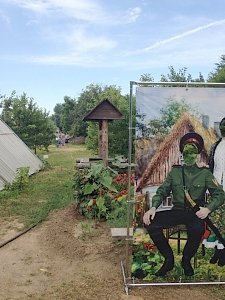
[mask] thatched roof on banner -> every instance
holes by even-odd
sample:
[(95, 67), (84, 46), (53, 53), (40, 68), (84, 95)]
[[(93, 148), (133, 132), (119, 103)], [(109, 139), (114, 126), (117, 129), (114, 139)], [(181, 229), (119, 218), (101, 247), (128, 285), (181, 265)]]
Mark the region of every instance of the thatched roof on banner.
[(137, 191), (140, 191), (144, 187), (148, 185), (158, 185), (162, 183), (174, 164), (180, 164), (180, 159), (179, 142), (181, 137), (188, 132), (195, 131), (203, 137), (204, 141), (204, 147), (202, 152), (200, 155), (200, 163), (207, 164), (210, 147), (217, 139), (217, 136), (212, 128), (209, 129), (204, 127), (200, 121), (195, 117), (185, 112), (182, 116), (173, 127), (171, 131), (163, 141), (155, 154), (152, 158), (142, 176), (138, 182), (137, 187)]
[(140, 178), (144, 172), (149, 162), (153, 157), (158, 149), (163, 140), (162, 138), (139, 138), (135, 140), (135, 162), (136, 164), (135, 169), (135, 173), (138, 178)]

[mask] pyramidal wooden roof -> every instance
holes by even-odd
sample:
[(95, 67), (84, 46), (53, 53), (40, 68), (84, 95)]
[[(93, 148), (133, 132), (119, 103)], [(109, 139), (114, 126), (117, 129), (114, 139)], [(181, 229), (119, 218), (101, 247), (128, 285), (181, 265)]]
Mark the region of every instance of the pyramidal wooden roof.
[(109, 120), (118, 120), (123, 118), (123, 116), (121, 112), (107, 99), (105, 99), (101, 102), (92, 110), (82, 119), (85, 121), (90, 121)]

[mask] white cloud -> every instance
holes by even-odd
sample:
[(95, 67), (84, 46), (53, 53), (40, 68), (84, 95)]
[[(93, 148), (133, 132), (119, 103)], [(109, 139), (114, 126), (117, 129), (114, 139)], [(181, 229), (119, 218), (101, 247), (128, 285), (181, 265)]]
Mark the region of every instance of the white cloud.
[(100, 60), (96, 57), (91, 56), (82, 54), (80, 53), (71, 53), (68, 55), (60, 55), (32, 56), (23, 57), (25, 62), (41, 64), (46, 65), (68, 65), (72, 66), (73, 65), (85, 67), (90, 67), (97, 66), (99, 61)]
[(0, 12), (0, 21), (1, 21), (8, 26), (11, 24), (10, 18), (5, 14), (4, 13), (1, 9)]
[[(45, 64), (51, 65), (52, 64), (60, 65), (74, 64), (79, 64), (81, 58), (75, 55), (47, 55), (43, 56), (27, 56), (24, 61), (31, 62)], [(83, 60), (84, 56), (82, 59)]]
[(34, 1), (36, 0), (2, 0), (4, 1), (23, 8), (31, 10), (35, 12), (41, 13), (45, 12), (48, 8), (48, 2), (47, 2), (40, 0)]
[(101, 53), (105, 51), (111, 50), (117, 46), (117, 41), (111, 38), (104, 36), (104, 34), (98, 34), (98, 31), (94, 31), (92, 32), (81, 26), (74, 26), (66, 30), (65, 27), (62, 31), (50, 28), (44, 28), (42, 34), (43, 38), (48, 41), (53, 41), (55, 44), (60, 46), (64, 51), (68, 51), (72, 52), (74, 51), (83, 53), (84, 52), (97, 52)]
[(58, 17), (62, 18), (64, 16), (73, 18), (77, 20), (89, 22), (93, 22), (97, 24), (103, 24), (117, 25), (123, 23), (128, 23), (135, 22), (140, 15), (141, 11), (141, 7), (137, 7), (131, 8), (125, 12), (114, 13), (105, 11), (103, 7), (97, 1), (93, 0), (2, 0), (20, 7), (34, 12), (40, 14), (50, 14), (51, 16)]
[(57, 13), (61, 15), (65, 15), (70, 16), (79, 20), (90, 21), (97, 21), (100, 17), (100, 19), (104, 17), (104, 13), (101, 7), (95, 1), (87, 0), (30, 0), (5, 0), (7, 2), (25, 9), (27, 9), (36, 13), (46, 14), (46, 13), (55, 15)]
[(168, 44), (172, 42), (194, 34), (200, 31), (202, 31), (211, 27), (217, 26), (225, 24), (225, 19), (224, 19), (217, 21), (206, 24), (207, 25), (200, 26), (191, 30), (185, 32), (181, 34), (176, 35), (170, 38), (162, 40), (153, 44), (153, 45), (137, 50), (128, 52), (124, 55), (137, 55), (149, 52), (149, 51), (160, 47), (166, 44)]
[(127, 11), (124, 16), (123, 19), (124, 22), (129, 23), (135, 22), (140, 16), (141, 12), (142, 11), (140, 7), (134, 7), (136, 8), (132, 8)]
[[(84, 51), (77, 51), (75, 50), (71, 52), (66, 51), (61, 54), (45, 55), (23, 55), (25, 56), (17, 55), (13, 55), (15, 56), (10, 55), (0, 56), (0, 60), (9, 61), (13, 61), (23, 63), (28, 63), (44, 65), (62, 65), (66, 66), (67, 65), (72, 66), (72, 65), (87, 68), (85, 67), (96, 68), (113, 68), (117, 67), (126, 66), (127, 63), (120, 59), (114, 61), (114, 57), (111, 56), (111, 54), (107, 55), (99, 51), (86, 52)], [(130, 65), (129, 61), (128, 65)]]
[[(113, 68), (118, 67), (132, 69), (162, 68), (169, 65), (175, 66), (179, 65), (182, 67), (187, 65), (204, 66), (215, 63), (224, 51), (225, 35), (221, 35), (223, 31), (216, 28), (225, 24), (225, 19), (206, 23), (202, 26), (196, 26), (190, 30), (179, 30), (180, 34), (173, 34), (178, 31), (179, 26), (188, 26), (184, 24), (197, 24), (204, 19), (200, 16), (192, 22), (191, 19), (187, 22), (182, 22), (185, 16), (181, 14), (173, 18), (173, 25), (171, 38), (160, 38), (162, 28), (160, 27), (158, 33), (153, 31), (151, 26), (144, 28), (138, 26), (137, 31), (131, 31), (137, 28), (129, 24), (135, 22), (140, 16), (142, 12), (141, 7), (128, 8), (127, 10), (113, 10), (114, 7), (107, 6), (107, 13), (99, 3), (105, 4), (103, 0), (5, 0), (0, 1), (6, 1), (40, 14), (41, 18), (33, 18), (33, 13), (28, 13), (31, 20), (23, 24), (36, 24), (35, 29), (37, 33), (36, 41), (41, 45), (40, 53), (38, 47), (34, 49), (33, 55), (28, 55), (33, 51), (31, 47), (24, 50), (24, 57), (22, 61), (40, 64), (73, 65), (95, 67), (106, 67)], [(155, 34), (159, 34), (159, 41), (148, 46), (135, 50), (136, 46), (145, 43), (148, 37), (154, 38)], [(126, 47), (131, 51), (125, 53), (124, 48)], [(213, 35), (214, 39), (213, 41), (208, 37)], [(64, 21), (56, 18), (63, 18), (67, 16)], [(174, 24), (175, 20), (177, 26), (174, 30)], [(13, 59), (22, 60), (18, 56)], [(51, 14), (50, 18), (45, 14)], [(166, 36), (164, 30), (162, 35)], [(91, 22), (82, 22), (86, 20)], [(105, 28), (101, 22), (104, 22)], [(23, 14), (23, 18), (27, 14)]]
[(65, 37), (67, 41), (72, 47), (72, 48), (80, 51), (84, 51), (97, 50), (101, 52), (102, 51), (108, 50), (113, 48), (116, 47), (117, 43), (111, 39), (107, 38), (103, 36), (91, 35), (85, 32), (83, 31), (85, 30), (79, 29), (81, 30), (76, 30), (72, 32), (71, 32)]

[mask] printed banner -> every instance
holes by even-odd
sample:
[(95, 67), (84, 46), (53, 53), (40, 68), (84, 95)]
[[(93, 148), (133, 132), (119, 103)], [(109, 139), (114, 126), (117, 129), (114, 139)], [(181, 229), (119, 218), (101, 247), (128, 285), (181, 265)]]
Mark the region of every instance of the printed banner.
[[(225, 281), (225, 251), (223, 243), (216, 233), (202, 220), (208, 212), (205, 208), (206, 206), (212, 212), (207, 216), (225, 237), (225, 216), (223, 203), (225, 199), (225, 137), (225, 120), (221, 124), (221, 120), (225, 117), (225, 89), (208, 87), (146, 87), (138, 86), (136, 92), (137, 111), (136, 120), (136, 130), (135, 153), (136, 158), (135, 181), (135, 212), (133, 246), (131, 274), (135, 281), (168, 282), (198, 282)], [(143, 217), (153, 205), (157, 207), (155, 216), (150, 225), (143, 223)], [(201, 213), (197, 216), (184, 193), (185, 186), (189, 196), (201, 209)], [(194, 163), (187, 163), (190, 156), (187, 144), (192, 145), (194, 153)], [(185, 136), (184, 140), (180, 143), (182, 136)], [(204, 141), (202, 145), (200, 138)]]

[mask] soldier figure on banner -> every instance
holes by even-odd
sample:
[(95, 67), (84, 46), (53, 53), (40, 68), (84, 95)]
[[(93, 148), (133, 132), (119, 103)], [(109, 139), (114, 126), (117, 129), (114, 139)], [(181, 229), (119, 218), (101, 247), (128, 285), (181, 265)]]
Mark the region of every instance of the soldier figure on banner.
[[(225, 202), (225, 193), (211, 172), (207, 167), (198, 167), (196, 163), (197, 159), (203, 148), (204, 142), (201, 136), (195, 132), (189, 132), (182, 137), (180, 141), (180, 151), (183, 155), (184, 163), (183, 167), (179, 165), (174, 166), (161, 186), (157, 190), (152, 199), (152, 207), (143, 215), (143, 221), (148, 232), (155, 245), (161, 254), (165, 259), (163, 264), (159, 270), (154, 274), (157, 276), (165, 276), (168, 272), (174, 268), (174, 255), (171, 247), (163, 232), (163, 229), (173, 227), (181, 224), (186, 225), (187, 231), (187, 241), (184, 247), (181, 265), (186, 276), (194, 276), (194, 271), (190, 261), (197, 251), (201, 241), (205, 228), (205, 220), (210, 213), (218, 209)], [(164, 198), (168, 196), (172, 191), (173, 197), (173, 209), (165, 211), (156, 211), (162, 202)], [(192, 207), (185, 196), (186, 192), (190, 196), (199, 208), (198, 212), (194, 212)], [(208, 189), (211, 198), (209, 203), (205, 203), (205, 194)]]

